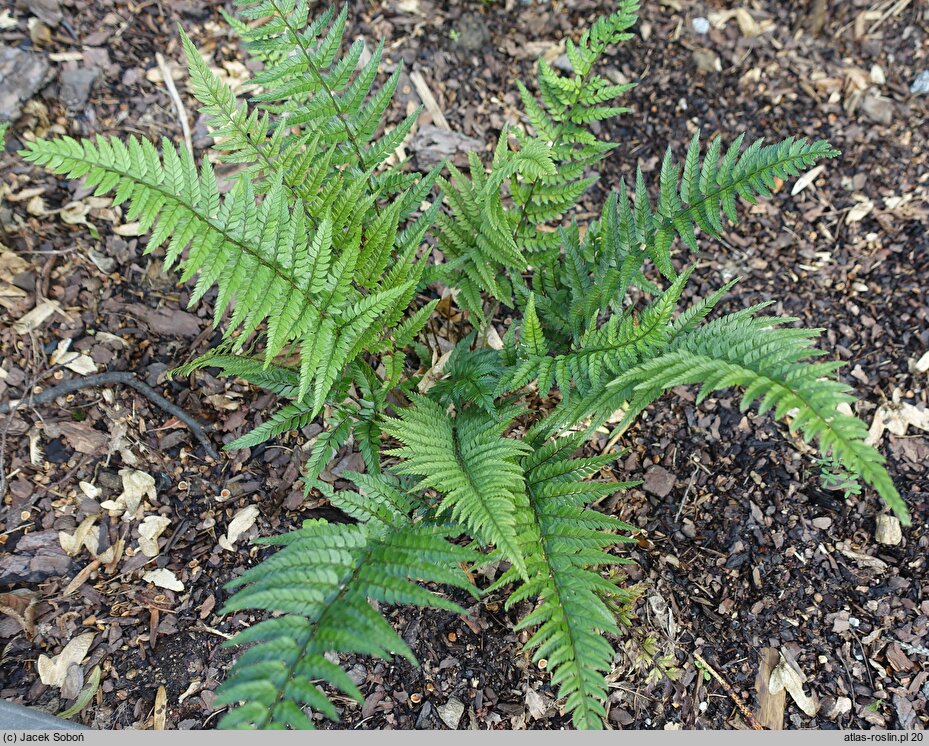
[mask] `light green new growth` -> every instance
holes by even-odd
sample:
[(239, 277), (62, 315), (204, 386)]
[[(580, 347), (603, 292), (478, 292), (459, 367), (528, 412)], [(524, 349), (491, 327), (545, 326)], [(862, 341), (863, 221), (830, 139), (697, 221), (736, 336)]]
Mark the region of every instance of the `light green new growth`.
[[(540, 61), (534, 90), (518, 82), (525, 118), (502, 129), (488, 166), (473, 152), (466, 170), (444, 165), (422, 176), (395, 155), (419, 116), (414, 110), (391, 129), (384, 122), (403, 69), (379, 76), (385, 46), (345, 45), (347, 9), (311, 18), (307, 0), (243, 0), (229, 20), (255, 64), (245, 100), (219, 79), (182, 30), (191, 88), (214, 135), (213, 151), (197, 163), (188, 151), (134, 137), (42, 140), (26, 144), (23, 157), (108, 195), (150, 234), (147, 247), (194, 284), (191, 304), (209, 300), (223, 340), (208, 353), (177, 369), (183, 375), (205, 367), (264, 388), (283, 400), (276, 412), (255, 412), (255, 427), (226, 446), (246, 449), (321, 422), (305, 466), (304, 483), (346, 516), (344, 524), (308, 519), (301, 530), (260, 542), (280, 548), (230, 583), (226, 611), (255, 610), (257, 621), (235, 638), (242, 651), (216, 702), (228, 707), (222, 727), (312, 728), (315, 715), (338, 719), (333, 691), (362, 702), (364, 693), (333, 660), (340, 654), (415, 658), (374, 604), (411, 604), (464, 613), (450, 597), (479, 596), (467, 568), (498, 560), (502, 571), (487, 593), (505, 589), (535, 660), (543, 659), (575, 727), (602, 727), (619, 620), (634, 600), (617, 570), (632, 527), (589, 507), (633, 483), (590, 479), (614, 463), (617, 454), (583, 457), (587, 436), (622, 408), (624, 428), (668, 389), (699, 384), (699, 401), (720, 388), (742, 388), (742, 406), (771, 412), (853, 478), (872, 486), (908, 526), (906, 507), (860, 421), (838, 410), (855, 399), (812, 343), (818, 332), (790, 326), (796, 320), (758, 315), (764, 305), (709, 319), (735, 280), (686, 306), (681, 300), (696, 268), (680, 263), (674, 244), (698, 250), (698, 236), (720, 237), (742, 202), (753, 203), (818, 161), (838, 155), (827, 143), (790, 138), (775, 144), (691, 140), (681, 162), (668, 149), (653, 196), (642, 172), (610, 193), (597, 220), (584, 227), (571, 218), (597, 164), (614, 148), (588, 126), (624, 113), (617, 99), (631, 87), (598, 74), (602, 59), (630, 37), (639, 4), (626, 0), (565, 46), (571, 74)], [(435, 281), (451, 289), (464, 318), (449, 356), (435, 340), (440, 300)], [(347, 447), (361, 453), (365, 474), (342, 473), (357, 489), (335, 490), (326, 467)], [(221, 189), (211, 162), (241, 166), (230, 188)], [(490, 344), (492, 327), (509, 326), (501, 344)], [(442, 251), (442, 263), (430, 260), (432, 242)]]

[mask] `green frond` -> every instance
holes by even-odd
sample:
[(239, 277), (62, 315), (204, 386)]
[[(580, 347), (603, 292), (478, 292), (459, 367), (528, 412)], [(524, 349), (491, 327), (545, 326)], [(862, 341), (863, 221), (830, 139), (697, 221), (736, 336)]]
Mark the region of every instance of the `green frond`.
[(839, 405), (854, 403), (850, 388), (833, 378), (838, 363), (811, 363), (811, 359), (824, 354), (811, 346), (819, 331), (784, 327), (791, 319), (752, 316), (745, 311), (726, 316), (677, 336), (667, 352), (650, 359), (616, 379), (609, 387), (632, 390), (628, 419), (666, 390), (684, 384), (701, 383), (698, 402), (719, 388), (743, 387), (742, 410), (758, 400), (760, 414), (771, 410), (776, 419), (788, 419), (791, 432), (799, 432), (807, 442), (816, 439), (820, 449), (848, 471), (873, 487), (907, 526), (910, 522), (907, 509), (885, 468), (882, 455), (866, 443), (867, 427), (863, 422), (838, 410)]
[(330, 493), (330, 499), (361, 522), (335, 525), (319, 520), (306, 521), (301, 530), (259, 542), (282, 547), (227, 585), (236, 590), (223, 611), (250, 609), (277, 614), (242, 631), (231, 643), (246, 648), (218, 692), (217, 704), (236, 706), (219, 723), (223, 728), (313, 728), (308, 711), (314, 711), (336, 721), (339, 713), (322, 686), (322, 682), (361, 703), (363, 698), (355, 683), (326, 655), (355, 653), (389, 659), (396, 653), (416, 662), (409, 648), (370, 602), (426, 606), (464, 613), (458, 605), (418, 584), (438, 583), (476, 593), (461, 564), (474, 562), (480, 555), (448, 541), (449, 529), (412, 520), (413, 501), (395, 483), (353, 474), (366, 497), (353, 493)]
[[(516, 629), (536, 629), (526, 646), (533, 651), (533, 661), (546, 659), (552, 682), (577, 728), (601, 728), (606, 715), (604, 704), (608, 693), (604, 675), (611, 670), (614, 652), (604, 633), (619, 634), (613, 604), (628, 596), (614, 581), (601, 575), (601, 569), (629, 562), (606, 551), (618, 543), (629, 541), (631, 526), (585, 506), (632, 484), (585, 480), (615, 459), (615, 454), (592, 459), (572, 459), (571, 454), (583, 444), (583, 435), (552, 440), (522, 458), (527, 488), (519, 502), (518, 519), (519, 541), (525, 557), (528, 579), (517, 586), (507, 602), (508, 608), (525, 598), (537, 597), (536, 608), (518, 623)], [(501, 577), (494, 587), (519, 580), (512, 571)]]
[(445, 410), (430, 399), (416, 395), (410, 407), (399, 410), (397, 419), (386, 419), (384, 430), (404, 445), (386, 452), (403, 460), (393, 468), (394, 473), (421, 476), (420, 488), (434, 489), (444, 496), (440, 509), (462, 525), (484, 545), (495, 545), (521, 574), (525, 576), (525, 561), (516, 542), (515, 513), (516, 500), (524, 489), (522, 471), (517, 460), (526, 448), (520, 441), (501, 436), (509, 421), (499, 422), (486, 412), (470, 409), (459, 412), (453, 419)]

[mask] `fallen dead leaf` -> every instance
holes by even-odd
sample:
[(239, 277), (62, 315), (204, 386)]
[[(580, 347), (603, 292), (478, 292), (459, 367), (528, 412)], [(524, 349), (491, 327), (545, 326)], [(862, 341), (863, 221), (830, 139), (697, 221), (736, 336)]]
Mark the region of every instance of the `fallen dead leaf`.
[(254, 505), (249, 505), (237, 512), (230, 522), (228, 526), (226, 535), (222, 537), (218, 540), (219, 545), (224, 549), (228, 551), (234, 551), (234, 544), (240, 536), (253, 526), (259, 514), (259, 508)]
[(184, 590), (184, 585), (171, 570), (164, 568), (160, 568), (146, 572), (143, 576), (143, 580), (161, 588), (179, 592)]
[(157, 690), (155, 698), (153, 718), (153, 726), (154, 730), (165, 730), (167, 709), (167, 699), (166, 688), (162, 685)]
[(769, 690), (772, 694), (776, 694), (786, 689), (794, 701), (801, 710), (810, 717), (814, 717), (819, 712), (819, 704), (815, 694), (810, 696), (805, 693), (803, 686), (806, 680), (802, 672), (785, 657), (783, 651), (780, 654), (780, 662), (771, 673), (768, 685)]
[(111, 516), (116, 517), (122, 515), (124, 520), (131, 520), (135, 517), (144, 497), (148, 497), (151, 502), (155, 502), (156, 498), (155, 481), (153, 477), (146, 473), (133, 469), (121, 469), (119, 473), (122, 479), (123, 487), (123, 493), (115, 500), (109, 500), (101, 503), (102, 508), (109, 511)]
[(41, 682), (47, 686), (60, 687), (64, 684), (69, 668), (73, 663), (79, 665), (87, 654), (96, 636), (96, 632), (90, 632), (79, 635), (71, 640), (59, 654), (51, 658), (41, 653), (37, 661), (37, 668)]
[(851, 549), (847, 543), (843, 542), (837, 542), (836, 547), (842, 555), (854, 561), (860, 568), (882, 571), (886, 570), (888, 566), (885, 562), (873, 556), (857, 552)]
[(25, 589), (18, 589), (7, 593), (0, 593), (0, 614), (4, 614), (15, 620), (30, 638), (35, 634), (35, 608), (38, 598), (37, 594)]
[(925, 431), (929, 431), (929, 410), (922, 410), (911, 404), (904, 402), (893, 401), (881, 405), (875, 413), (866, 441), (869, 445), (874, 446), (880, 443), (885, 430), (897, 436), (905, 436), (909, 426)]
[(153, 515), (145, 518), (139, 526), (139, 546), (144, 555), (150, 558), (156, 557), (159, 552), (158, 539), (171, 522), (167, 516)]
[(812, 184), (817, 177), (825, 170), (825, 166), (819, 165), (807, 172), (796, 181), (791, 191), (791, 196), (795, 196), (799, 194)]
[(70, 534), (64, 531), (58, 531), (59, 542), (62, 548), (70, 556), (76, 556), (84, 546), (92, 555), (96, 555), (99, 547), (99, 539), (96, 534), (92, 534), (92, 530), (98, 516), (94, 515), (86, 517), (75, 530), (74, 534)]
[(845, 223), (849, 224), (860, 221), (874, 210), (874, 202), (863, 195), (853, 195), (858, 202), (847, 212)]
[(60, 307), (55, 301), (49, 300), (45, 300), (15, 322), (12, 326), (13, 331), (17, 334), (23, 335), (36, 330), (41, 327), (48, 318), (56, 312), (63, 313)]

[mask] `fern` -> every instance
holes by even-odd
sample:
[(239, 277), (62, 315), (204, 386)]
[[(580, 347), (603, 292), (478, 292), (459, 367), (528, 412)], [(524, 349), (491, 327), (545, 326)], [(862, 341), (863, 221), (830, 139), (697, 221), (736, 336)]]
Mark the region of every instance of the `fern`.
[(510, 420), (506, 416), (498, 420), (482, 411), (470, 409), (459, 412), (454, 419), (429, 398), (415, 397), (413, 406), (400, 410), (398, 419), (387, 419), (385, 431), (402, 442), (403, 446), (386, 452), (404, 460), (393, 469), (397, 473), (423, 477), (419, 487), (434, 489), (444, 496), (441, 509), (483, 543), (496, 545), (522, 576), (526, 573), (524, 557), (516, 542), (515, 500), (524, 488), (522, 471), (517, 460), (526, 447), (517, 440), (500, 437)]
[(810, 359), (824, 354), (811, 346), (818, 330), (783, 328), (784, 324), (796, 319), (757, 317), (742, 312), (726, 316), (678, 337), (666, 352), (628, 371), (610, 385), (633, 390), (627, 419), (641, 410), (664, 390), (683, 384), (701, 383), (698, 402), (716, 390), (738, 386), (745, 389), (740, 407), (744, 410), (758, 399), (760, 414), (771, 410), (777, 419), (789, 417), (791, 432), (800, 432), (806, 441), (816, 438), (821, 450), (847, 471), (871, 485), (900, 517), (909, 523), (905, 505), (884, 466), (884, 458), (866, 442), (867, 428), (863, 422), (838, 410), (840, 405), (854, 403), (850, 388), (831, 377), (840, 364), (832, 362), (810, 363)]
[(506, 603), (508, 608), (528, 599), (539, 598), (536, 608), (519, 622), (516, 629), (538, 628), (525, 647), (534, 650), (533, 661), (546, 660), (553, 682), (578, 728), (600, 728), (606, 716), (604, 705), (607, 693), (604, 675), (611, 670), (614, 652), (602, 633), (620, 634), (613, 607), (630, 596), (618, 586), (615, 579), (603, 578), (597, 568), (615, 566), (628, 561), (604, 551), (618, 543), (632, 541), (628, 534), (634, 527), (590, 509), (585, 505), (638, 483), (585, 480), (615, 459), (614, 455), (580, 459), (569, 458), (583, 443), (583, 434), (553, 441), (523, 457), (527, 490), (519, 505), (519, 536), (530, 578), (521, 584), (514, 570), (501, 576), (495, 588), (514, 582), (519, 584)]
[[(393, 156), (417, 119), (416, 110), (391, 129), (383, 122), (403, 69), (378, 77), (385, 47), (379, 43), (364, 60), (364, 42), (345, 43), (347, 9), (311, 17), (307, 0), (245, 0), (227, 19), (260, 71), (246, 83), (244, 99), (218, 78), (182, 30), (192, 90), (213, 133), (212, 152), (198, 164), (188, 151), (135, 138), (55, 139), (27, 143), (24, 158), (112, 197), (150, 236), (145, 251), (159, 253), (193, 288), (191, 304), (210, 300), (221, 341), (175, 371), (180, 375), (206, 368), (271, 392), (282, 401), (273, 412), (256, 412), (256, 426), (226, 446), (246, 449), (320, 423), (304, 469), (304, 485), (344, 514), (346, 523), (310, 520), (298, 531), (261, 542), (279, 548), (231, 583), (227, 611), (253, 609), (256, 622), (234, 640), (244, 648), (218, 699), (233, 708), (221, 722), (226, 727), (312, 728), (315, 714), (337, 719), (332, 689), (358, 700), (362, 694), (333, 660), (338, 654), (414, 657), (375, 604), (413, 604), (461, 612), (437, 586), (478, 594), (463, 567), (501, 560), (505, 569), (491, 590), (507, 588), (509, 608), (530, 609), (516, 626), (533, 631), (526, 646), (547, 669), (577, 728), (601, 727), (605, 718), (606, 680), (632, 597), (616, 571), (631, 527), (590, 506), (633, 483), (590, 480), (616, 456), (576, 457), (588, 436), (621, 408), (623, 429), (670, 388), (696, 383), (701, 400), (717, 389), (741, 387), (743, 409), (757, 403), (819, 449), (844, 475), (872, 486), (907, 525), (907, 510), (862, 422), (839, 411), (854, 399), (813, 345), (816, 331), (790, 327), (794, 320), (758, 315), (767, 304), (713, 317), (733, 280), (683, 308), (681, 299), (695, 270), (675, 258), (675, 241), (696, 251), (699, 236), (719, 237), (738, 216), (738, 204), (769, 197), (776, 184), (837, 153), (828, 143), (789, 138), (774, 144), (691, 140), (680, 163), (668, 149), (653, 195), (641, 170), (609, 194), (597, 219), (583, 226), (572, 212), (593, 179), (590, 169), (613, 149), (590, 126), (626, 111), (616, 101), (631, 86), (611, 82), (595, 72), (606, 53), (630, 38), (638, 3), (622, 0), (565, 48), (573, 73), (563, 74), (541, 60), (533, 90), (519, 82), (525, 122), (503, 127), (488, 165), (472, 152), (467, 170), (448, 165), (420, 175)], [(450, 287), (467, 323), (439, 375), (428, 374), (440, 302), (430, 285), (437, 280)], [(343, 474), (357, 489), (336, 490), (320, 478), (337, 454), (348, 447), (361, 454), (365, 474)], [(241, 170), (229, 191), (221, 194), (211, 162), (233, 163)], [(484, 331), (504, 320), (509, 326), (499, 348)], [(445, 261), (432, 264), (428, 247), (437, 242)]]
[(317, 683), (322, 681), (360, 702), (364, 698), (349, 677), (326, 656), (333, 653), (370, 655), (389, 660), (396, 652), (415, 664), (413, 652), (369, 601), (425, 606), (465, 613), (457, 604), (420, 586), (418, 582), (439, 583), (477, 594), (459, 564), (476, 561), (478, 555), (446, 540), (452, 529), (421, 520), (421, 505), (391, 482), (350, 474), (365, 493), (329, 492), (330, 502), (358, 520), (357, 524), (330, 524), (323, 520), (306, 521), (301, 530), (258, 542), (283, 548), (227, 585), (238, 591), (228, 600), (224, 612), (252, 609), (279, 614), (250, 627), (235, 638), (235, 645), (252, 645), (237, 660), (217, 699), (218, 706), (242, 704), (223, 716), (221, 728), (313, 728), (313, 722), (304, 712), (305, 706), (336, 721), (339, 711)]

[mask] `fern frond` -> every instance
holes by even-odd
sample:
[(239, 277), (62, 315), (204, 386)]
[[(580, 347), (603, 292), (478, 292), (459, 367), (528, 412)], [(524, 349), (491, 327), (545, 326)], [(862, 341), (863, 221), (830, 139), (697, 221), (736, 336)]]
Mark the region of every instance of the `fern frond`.
[(788, 419), (791, 432), (799, 432), (807, 442), (815, 439), (823, 453), (828, 455), (849, 472), (871, 485), (907, 526), (910, 522), (908, 511), (884, 466), (885, 461), (879, 452), (866, 443), (867, 427), (863, 422), (838, 410), (839, 405), (855, 403), (850, 388), (833, 378), (838, 362), (812, 363), (811, 359), (824, 354), (811, 345), (820, 330), (798, 329), (783, 326), (794, 319), (770, 317), (755, 317), (744, 311), (726, 316), (678, 336), (665, 354), (659, 355), (627, 372), (610, 385), (618, 389), (631, 389), (633, 394), (627, 419), (634, 416), (665, 390), (684, 384), (701, 383), (698, 402), (717, 389), (743, 387), (742, 411), (758, 400), (761, 415), (770, 410), (777, 419)]
[(306, 708), (338, 720), (338, 710), (318, 684), (322, 681), (361, 703), (362, 694), (343, 670), (326, 657), (331, 653), (372, 655), (389, 661), (395, 652), (416, 663), (410, 648), (369, 602), (426, 606), (464, 613), (460, 607), (443, 596), (426, 590), (419, 583), (439, 583), (477, 594), (460, 565), (475, 561), (480, 555), (448, 541), (449, 529), (413, 520), (410, 514), (415, 505), (395, 484), (362, 477), (357, 480), (366, 497), (354, 493), (329, 493), (330, 501), (357, 517), (361, 523), (332, 525), (323, 520), (306, 521), (301, 530), (258, 542), (283, 547), (227, 585), (237, 591), (228, 601), (223, 613), (247, 608), (278, 614), (241, 632), (231, 643), (249, 648), (238, 657), (230, 676), (218, 690), (218, 705), (245, 704), (224, 715), (220, 728), (314, 728)]
[(765, 146), (760, 138), (740, 153), (744, 135), (740, 135), (723, 155), (719, 138), (711, 141), (707, 156), (700, 163), (700, 142), (698, 131), (691, 141), (684, 164), (675, 164), (670, 148), (666, 153), (661, 170), (658, 208), (655, 223), (655, 246), (659, 255), (666, 255), (675, 234), (679, 236), (692, 251), (698, 250), (694, 228), (698, 227), (710, 236), (718, 236), (723, 230), (723, 214), (732, 222), (737, 221), (736, 199), (740, 197), (753, 204), (760, 198), (769, 197), (778, 179), (784, 180), (798, 175), (821, 159), (836, 157), (840, 153), (824, 140), (810, 142), (804, 139), (789, 137), (778, 143)]
[[(519, 541), (525, 557), (529, 578), (515, 589), (507, 601), (507, 608), (528, 598), (538, 597), (537, 607), (517, 624), (516, 629), (537, 628), (525, 646), (533, 651), (533, 661), (546, 659), (552, 682), (577, 728), (601, 728), (606, 715), (604, 704), (608, 692), (604, 677), (611, 669), (615, 652), (603, 634), (619, 634), (612, 605), (629, 597), (612, 579), (602, 577), (600, 569), (629, 562), (607, 551), (610, 547), (629, 540), (630, 525), (588, 508), (587, 504), (634, 484), (586, 480), (616, 458), (614, 454), (594, 458), (574, 459), (570, 455), (583, 444), (584, 435), (553, 440), (521, 459), (526, 476), (526, 491), (519, 504), (518, 519)], [(514, 571), (503, 574), (494, 587), (519, 580)]]
[[(143, 230), (152, 230), (147, 252), (166, 244), (165, 266), (180, 265), (183, 279), (198, 277), (191, 303), (197, 302), (214, 284), (218, 291), (215, 312), (216, 322), (235, 303), (224, 337), (237, 337), (240, 345), (262, 325), (266, 325), (265, 364), (290, 344), (301, 348), (298, 401), (312, 392), (311, 418), (321, 411), (340, 371), (384, 333), (383, 320), (405, 307), (415, 288), (415, 280), (397, 276), (394, 284), (382, 283), (378, 291), (362, 296), (351, 285), (357, 274), (369, 271), (371, 266), (359, 268), (361, 222), (365, 209), (362, 205), (357, 213), (344, 209), (320, 221), (312, 235), (305, 205), (298, 200), (291, 207), (279, 181), (258, 203), (249, 181), (242, 178), (231, 192), (221, 198), (208, 160), (198, 171), (189, 154), (164, 141), (161, 154), (147, 141), (131, 138), (127, 145), (114, 137), (78, 142), (69, 138), (28, 143), (23, 156), (69, 178), (83, 177), (88, 187), (96, 187), (96, 195), (115, 191), (115, 203), (129, 202), (128, 220), (138, 220)], [(350, 236), (339, 255), (334, 255), (333, 235)], [(382, 241), (393, 243), (393, 234)]]
[(604, 383), (643, 359), (663, 350), (671, 336), (670, 321), (681, 293), (690, 275), (689, 271), (681, 274), (675, 282), (638, 317), (630, 313), (613, 316), (599, 328), (594, 325), (579, 341), (575, 349), (567, 353), (549, 356), (546, 348), (543, 353), (535, 352), (544, 341), (540, 334), (541, 329), (533, 307), (531, 315), (528, 308), (524, 320), (520, 359), (501, 376), (497, 392), (504, 393), (520, 389), (533, 380), (538, 380), (539, 391), (544, 396), (556, 382), (564, 397), (572, 396), (572, 390), (582, 395), (601, 388)]
[(515, 515), (516, 500), (524, 490), (522, 470), (517, 461), (527, 448), (519, 441), (501, 436), (509, 420), (499, 422), (486, 412), (470, 409), (459, 412), (453, 419), (444, 409), (428, 398), (416, 395), (411, 406), (398, 411), (398, 418), (385, 420), (384, 430), (404, 445), (386, 452), (403, 460), (393, 468), (394, 473), (421, 476), (420, 488), (432, 488), (443, 495), (441, 510), (463, 526), (484, 545), (495, 545), (524, 577), (525, 562), (516, 540)]

